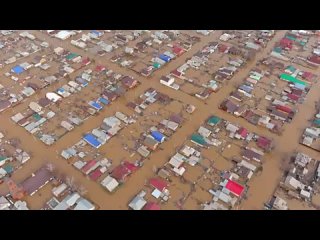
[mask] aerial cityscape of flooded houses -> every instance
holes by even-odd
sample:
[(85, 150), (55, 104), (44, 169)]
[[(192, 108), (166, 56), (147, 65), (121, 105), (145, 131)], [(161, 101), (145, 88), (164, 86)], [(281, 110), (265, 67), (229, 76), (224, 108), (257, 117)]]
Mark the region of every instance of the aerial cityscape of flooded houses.
[(298, 30), (32, 30), (24, 31), (2, 30), (0, 34), (0, 110), (1, 114), (0, 139), (0, 209), (23, 210), (31, 209), (60, 210), (128, 209), (137, 210), (182, 210), (275, 209), (279, 210), (298, 209), (320, 209), (320, 165), (318, 153), (320, 149), (320, 112), (319, 101), (320, 31)]

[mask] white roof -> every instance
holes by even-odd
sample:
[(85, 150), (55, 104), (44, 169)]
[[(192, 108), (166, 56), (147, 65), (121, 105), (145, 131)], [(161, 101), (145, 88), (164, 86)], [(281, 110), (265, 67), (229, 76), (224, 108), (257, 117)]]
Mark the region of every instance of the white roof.
[(42, 108), (39, 104), (35, 102), (31, 102), (29, 105), (29, 108), (32, 110), (36, 112), (40, 112), (42, 109)]
[(62, 98), (62, 97), (55, 93), (51, 92), (50, 92), (46, 94), (46, 98), (53, 102), (57, 102), (58, 100)]
[(183, 159), (185, 158), (184, 156), (178, 153), (177, 153), (172, 157), (171, 158), (169, 162), (169, 165), (170, 163), (173, 167), (178, 168), (181, 166), (184, 161)]
[(25, 117), (20, 113), (18, 113), (11, 117), (12, 120), (17, 123), (19, 121), (23, 119)]
[(212, 132), (208, 129), (202, 126), (200, 126), (199, 130), (198, 128), (198, 133), (204, 137), (209, 137), (211, 133)]
[(304, 188), (304, 184), (303, 184), (299, 181), (293, 177), (291, 176), (287, 176), (286, 181), (285, 179), (285, 183), (294, 188), (295, 189), (299, 188), (302, 189)]
[(115, 126), (122, 124), (121, 123), (121, 121), (117, 118), (113, 116), (109, 117), (108, 117), (103, 120), (104, 123), (112, 127)]
[(231, 202), (232, 198), (228, 195), (223, 192), (219, 191), (216, 193), (216, 195), (218, 198), (219, 199), (224, 202), (227, 203)]
[(288, 210), (288, 206), (286, 201), (283, 199), (277, 196), (274, 202), (274, 203), (273, 207), (279, 210)]
[(300, 195), (306, 198), (310, 198), (311, 197), (311, 193), (302, 189), (300, 193)]
[(251, 171), (255, 171), (257, 167), (254, 165), (244, 160), (243, 160), (238, 164), (245, 167), (251, 170)]
[(74, 194), (70, 195), (66, 198), (67, 200), (66, 199), (66, 204), (70, 206), (73, 206), (80, 197), (81, 196), (77, 193), (72, 193)]
[(146, 204), (147, 203), (146, 200), (139, 196), (137, 196), (129, 203), (129, 207), (133, 209), (134, 210), (141, 210)]
[(108, 175), (106, 178), (101, 181), (101, 183), (104, 187), (108, 189), (109, 192), (112, 192), (119, 184), (116, 179), (115, 179), (112, 177)]
[(0, 199), (0, 210), (2, 210), (8, 208), (10, 206), (10, 202), (3, 196), (1, 196)]
[(55, 35), (55, 37), (63, 40), (69, 38), (72, 34), (72, 32), (64, 30), (60, 31)]
[(52, 191), (53, 195), (57, 197), (65, 190), (66, 190), (68, 186), (64, 183), (63, 183), (57, 187), (53, 188)]
[(93, 204), (86, 199), (82, 198), (78, 201), (78, 202), (75, 208), (73, 209), (76, 210), (94, 210), (95, 208)]
[(157, 199), (160, 197), (161, 193), (162, 192), (157, 189), (154, 189), (153, 193), (152, 191), (152, 196), (156, 198)]
[(180, 125), (175, 122), (164, 119), (164, 121), (163, 119), (160, 123), (166, 127), (167, 127), (172, 130), (175, 131), (179, 126)]
[(181, 151), (180, 152), (186, 156), (187, 157), (188, 157), (194, 153), (195, 151), (195, 149), (186, 145), (185, 145)]
[(56, 206), (52, 209), (54, 210), (66, 210), (70, 207), (65, 203), (67, 202), (63, 201), (61, 202)]
[(230, 123), (226, 126), (226, 130), (233, 132), (236, 132), (239, 128), (236, 126)]
[(184, 167), (179, 167), (181, 168), (173, 168), (173, 171), (179, 175), (182, 176), (186, 170)]

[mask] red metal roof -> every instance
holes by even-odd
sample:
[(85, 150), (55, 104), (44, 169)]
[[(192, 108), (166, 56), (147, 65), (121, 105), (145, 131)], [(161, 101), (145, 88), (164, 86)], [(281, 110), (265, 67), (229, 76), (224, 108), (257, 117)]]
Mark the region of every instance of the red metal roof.
[(83, 58), (82, 63), (84, 65), (86, 65), (90, 64), (90, 59), (88, 57), (84, 59)]
[(258, 139), (257, 143), (258, 147), (262, 148), (263, 149), (268, 149), (271, 145), (272, 140), (271, 142), (271, 140), (265, 137), (260, 136)]
[(299, 95), (298, 97), (297, 95), (288, 93), (287, 96), (289, 98), (292, 100), (297, 101), (299, 99)]
[(167, 188), (168, 185), (166, 181), (158, 178), (153, 178), (149, 180), (149, 184), (157, 189), (162, 192), (165, 188)]
[(307, 59), (310, 60), (308, 61), (318, 64), (320, 64), (320, 57), (315, 55), (313, 55)]
[(123, 164), (124, 166), (132, 172), (136, 171), (138, 168), (138, 167), (134, 165), (134, 164), (127, 161), (126, 160)]
[(220, 52), (225, 52), (228, 48), (229, 47), (223, 44), (219, 44), (218, 49)]
[(173, 53), (176, 55), (180, 55), (185, 51), (183, 49), (177, 46), (174, 46), (173, 49)]
[(97, 65), (95, 69), (95, 71), (100, 72), (104, 71), (106, 68), (105, 67), (101, 65)]
[(98, 180), (98, 179), (103, 173), (100, 171), (101, 167), (98, 167), (98, 168), (89, 174), (90, 178), (94, 181)]
[(143, 210), (161, 210), (160, 206), (157, 204), (153, 202), (149, 202), (144, 206)]
[(175, 75), (175, 76), (179, 77), (183, 74), (176, 69), (172, 71), (171, 74)]
[(280, 40), (280, 44), (282, 47), (291, 49), (292, 47), (293, 41), (287, 38), (283, 38)]
[(288, 113), (291, 113), (292, 111), (292, 109), (286, 106), (278, 105), (277, 104), (276, 108), (281, 111)]
[(83, 166), (81, 170), (83, 170), (81, 171), (85, 173), (96, 164), (96, 160), (91, 160), (87, 162), (86, 165)]
[(130, 175), (131, 171), (125, 166), (121, 164), (114, 168), (114, 169), (111, 174), (112, 177), (119, 181), (124, 181), (127, 176)]
[(301, 96), (303, 92), (301, 89), (292, 89), (292, 92), (291, 93), (298, 96)]
[(244, 127), (241, 127), (238, 131), (239, 134), (244, 138), (246, 138), (248, 134), (247, 128), (246, 130)]
[(226, 188), (230, 191), (235, 195), (239, 197), (243, 192), (244, 191), (244, 187), (236, 182), (231, 180), (230, 179), (226, 185)]
[(312, 79), (313, 75), (311, 72), (305, 72), (302, 74), (302, 78), (309, 79), (309, 80)]

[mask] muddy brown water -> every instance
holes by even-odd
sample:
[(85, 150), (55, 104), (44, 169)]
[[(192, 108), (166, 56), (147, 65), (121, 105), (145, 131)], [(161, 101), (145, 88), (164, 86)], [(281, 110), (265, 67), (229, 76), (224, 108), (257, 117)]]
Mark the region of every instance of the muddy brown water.
[[(10, 119), (16, 109), (7, 111), (1, 114), (1, 123), (0, 130), (6, 130), (8, 137), (19, 137), (22, 141), (22, 149), (32, 153), (32, 159), (14, 173), (13, 179), (19, 182), (23, 180), (46, 162), (54, 163), (58, 171), (74, 177), (76, 181), (88, 189), (87, 197), (103, 209), (126, 209), (129, 202), (143, 187), (147, 178), (154, 177), (153, 166), (161, 167), (175, 153), (175, 149), (181, 145), (210, 115), (214, 114), (243, 126), (256, 133), (271, 137), (276, 141), (276, 148), (265, 161), (263, 173), (251, 181), (248, 199), (242, 203), (241, 209), (262, 209), (263, 203), (267, 201), (278, 184), (281, 175), (280, 162), (283, 157), (295, 150), (298, 146), (298, 140), (305, 126), (314, 113), (314, 101), (318, 100), (318, 93), (320, 89), (320, 83), (313, 86), (310, 91), (304, 104), (299, 107), (299, 112), (290, 125), (286, 126), (283, 135), (279, 137), (262, 128), (255, 127), (244, 120), (230, 115), (218, 109), (220, 103), (234, 88), (234, 83), (242, 81), (254, 66), (255, 62), (249, 63), (243, 68), (231, 79), (229, 84), (223, 87), (218, 93), (214, 93), (207, 99), (205, 104), (201, 101), (182, 92), (165, 87), (159, 83), (159, 78), (181, 65), (195, 53), (203, 48), (206, 44), (219, 38), (221, 31), (217, 31), (207, 37), (201, 37), (201, 42), (195, 44), (192, 49), (156, 72), (151, 78), (145, 78), (110, 62), (107, 58), (94, 56), (71, 45), (69, 41), (64, 42), (50, 37), (43, 33), (36, 31), (32, 31), (33, 34), (55, 46), (61, 46), (84, 56), (95, 57), (97, 64), (102, 64), (116, 72), (133, 76), (143, 83), (135, 89), (128, 92), (124, 98), (116, 100), (112, 105), (106, 108), (97, 115), (88, 119), (81, 127), (76, 129), (59, 140), (55, 145), (48, 147), (29, 134), (22, 128), (14, 124)], [(83, 134), (100, 125), (104, 117), (112, 115), (117, 111), (127, 112), (126, 103), (135, 99), (150, 86), (182, 102), (195, 105), (197, 109), (174, 135), (161, 146), (164, 150), (155, 152), (151, 155), (150, 160), (146, 160), (144, 166), (130, 177), (115, 193), (109, 194), (97, 183), (90, 180), (59, 156), (61, 151), (80, 140)], [(256, 60), (267, 57), (275, 42), (285, 35), (285, 31), (277, 31), (276, 36), (270, 41), (265, 49), (257, 54)], [(119, 143), (108, 147), (108, 142), (103, 148), (106, 152), (111, 151), (115, 153), (123, 151)], [(31, 199), (33, 209), (39, 209), (40, 204), (47, 196), (39, 197)], [(177, 186), (171, 189), (172, 195), (177, 199), (181, 193), (178, 181)], [(197, 199), (208, 200), (208, 193), (201, 191), (197, 191)], [(186, 203), (185, 209), (195, 208), (195, 200), (191, 200)], [(169, 209), (178, 209), (172, 201), (162, 208)], [(2, 184), (0, 190), (2, 194), (8, 191), (6, 186)], [(89, 94), (93, 86), (89, 86), (84, 94)], [(40, 93), (46, 93), (46, 89)], [(49, 194), (46, 190), (43, 194)], [(28, 101), (32, 100), (33, 96)], [(187, 188), (182, 186), (180, 188)]]

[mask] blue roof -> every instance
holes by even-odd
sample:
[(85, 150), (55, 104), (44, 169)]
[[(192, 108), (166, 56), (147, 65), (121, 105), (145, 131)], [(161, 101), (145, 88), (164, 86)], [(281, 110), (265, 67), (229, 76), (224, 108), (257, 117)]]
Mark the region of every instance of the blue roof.
[(59, 93), (64, 93), (65, 92), (64, 88), (60, 88), (56, 91)]
[(102, 34), (102, 33), (96, 30), (92, 30), (91, 33), (96, 34), (94, 35), (101, 36)]
[(104, 104), (107, 105), (110, 103), (106, 98), (100, 97), (98, 101), (99, 101)]
[(90, 134), (86, 134), (83, 138), (84, 140), (92, 146), (96, 148), (98, 148), (102, 145), (101, 142), (100, 142), (96, 139), (94, 135)]
[(167, 62), (168, 62), (172, 59), (168, 56), (163, 54), (160, 54), (159, 58), (164, 61)]
[(295, 83), (295, 87), (299, 89), (304, 90), (305, 88), (305, 86), (301, 84), (297, 83)]
[(242, 85), (238, 88), (246, 92), (251, 93), (253, 89), (252, 87), (246, 85)]
[(164, 138), (164, 135), (158, 131), (152, 131), (151, 134), (154, 139), (159, 142), (162, 142)]
[(90, 101), (89, 104), (91, 106), (98, 110), (101, 110), (103, 108), (99, 103), (92, 101)]
[(10, 70), (17, 74), (20, 74), (25, 71), (25, 69), (19, 65), (18, 65), (14, 67)]
[(88, 82), (82, 78), (81, 77), (77, 77), (76, 79), (76, 83), (77, 82), (83, 86), (84, 87), (88, 85)]
[(10, 165), (8, 165), (2, 168), (9, 174), (13, 172), (14, 170), (14, 168)]

